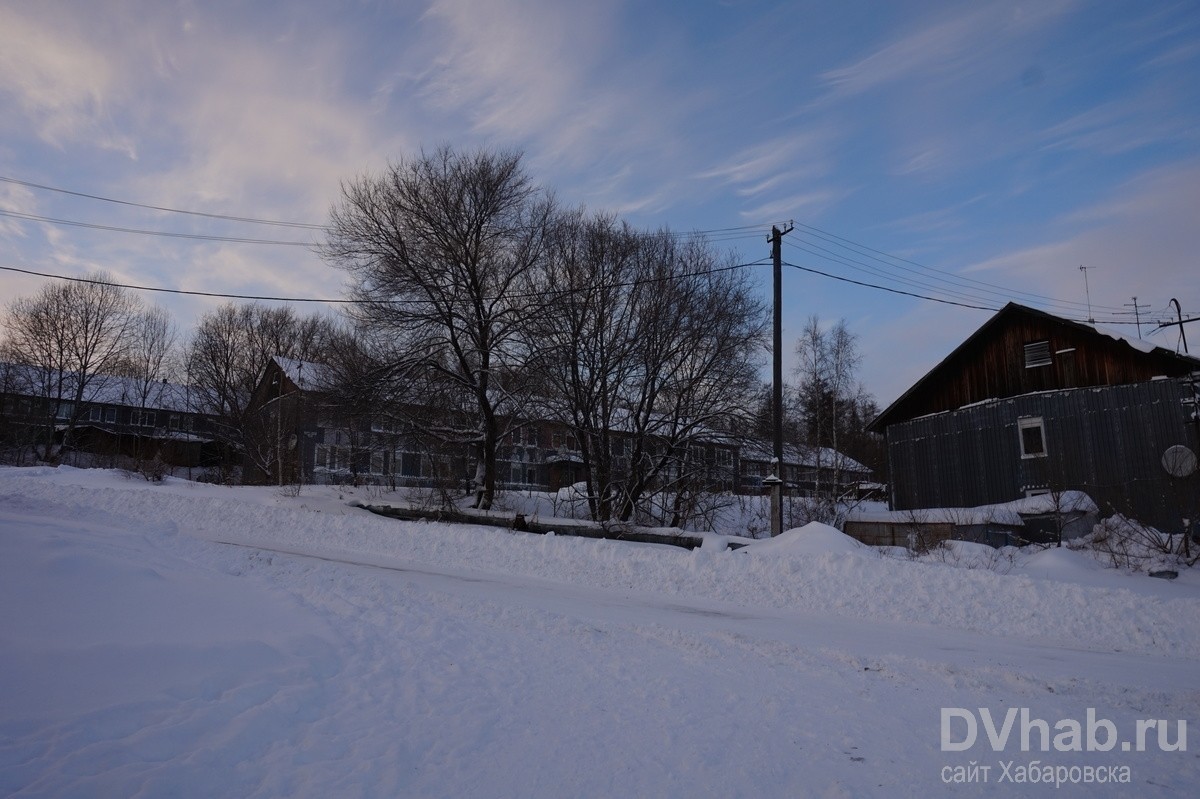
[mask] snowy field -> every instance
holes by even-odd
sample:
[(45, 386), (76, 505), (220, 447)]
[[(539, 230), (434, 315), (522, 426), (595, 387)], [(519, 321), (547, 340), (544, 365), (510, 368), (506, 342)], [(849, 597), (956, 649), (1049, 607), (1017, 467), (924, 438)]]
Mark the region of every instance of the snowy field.
[(1001, 571), (884, 557), (827, 528), (813, 527), (731, 552), (714, 536), (697, 550), (389, 520), (349, 505), (369, 498), (330, 488), (307, 488), (294, 498), (272, 489), (226, 488), (171, 480), (159, 485), (105, 471), (0, 468), (0, 795), (72, 797), (636, 797), (1085, 796), (1194, 797), (1200, 780), (1200, 579), (1192, 570), (1173, 582), (1104, 569), (1087, 555), (1063, 549), (1022, 557)]

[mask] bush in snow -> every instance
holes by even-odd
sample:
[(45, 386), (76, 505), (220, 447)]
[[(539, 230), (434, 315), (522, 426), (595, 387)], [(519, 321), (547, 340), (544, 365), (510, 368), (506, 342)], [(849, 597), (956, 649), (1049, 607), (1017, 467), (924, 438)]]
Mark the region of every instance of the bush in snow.
[(1088, 551), (1111, 567), (1148, 572), (1166, 568), (1192, 567), (1200, 557), (1200, 548), (1190, 544), (1185, 534), (1168, 534), (1130, 518), (1118, 514), (1103, 520), (1094, 527), (1091, 533), (1066, 544), (1072, 549)]

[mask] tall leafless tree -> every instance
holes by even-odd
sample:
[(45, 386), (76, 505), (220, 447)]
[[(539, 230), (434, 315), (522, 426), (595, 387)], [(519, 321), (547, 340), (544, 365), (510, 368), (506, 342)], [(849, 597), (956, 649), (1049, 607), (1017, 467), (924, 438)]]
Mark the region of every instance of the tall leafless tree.
[(613, 515), (619, 487), (627, 476), (619, 466), (628, 466), (622, 450), (630, 438), (624, 424), (629, 416), (626, 393), (635, 380), (637, 339), (638, 258), (639, 234), (609, 215), (589, 216), (579, 210), (558, 217), (543, 275), (545, 304), (542, 312), (531, 318), (527, 330), (544, 379), (544, 407), (549, 416), (571, 427), (578, 445), (588, 486), (589, 509), (593, 519), (607, 522)]
[(490, 508), (496, 491), (498, 446), (504, 420), (519, 416), (525, 382), (517, 376), (528, 359), (519, 335), (530, 316), (532, 275), (542, 259), (553, 202), (527, 176), (518, 153), (485, 151), (460, 152), (446, 147), (392, 164), (383, 174), (361, 177), (343, 185), (341, 199), (333, 209), (322, 254), (333, 265), (349, 272), (357, 321), (395, 336), (395, 369), (444, 387), (472, 409), (472, 425), (447, 434), (472, 445), (475, 453), (475, 507)]
[[(149, 409), (175, 407), (181, 398), (175, 396), (176, 386), (168, 384), (168, 378), (173, 377), (177, 366), (175, 348), (177, 334), (169, 313), (161, 306), (152, 306), (137, 314), (132, 321), (130, 345), (118, 372), (125, 384), (127, 400), (143, 414)], [(141, 461), (151, 456), (155, 449), (140, 439), (137, 445), (137, 458)]]
[(39, 458), (49, 461), (56, 460), (60, 451), (55, 442), (57, 429), (61, 426), (61, 444), (64, 449), (70, 448), (84, 402), (92, 400), (102, 387), (105, 379), (116, 372), (125, 360), (133, 342), (140, 303), (124, 289), (114, 285), (104, 272), (96, 272), (84, 281), (47, 285), (31, 297), (19, 298), (10, 303), (4, 313), (5, 339), (2, 352), (5, 359), (25, 366), (30, 391), (45, 400), (40, 417)]
[(545, 274), (547, 304), (529, 331), (542, 346), (543, 373), (550, 377), (549, 396), (558, 403), (559, 417), (575, 429), (588, 478), (591, 513), (598, 520), (633, 520), (650, 492), (673, 492), (676, 497), (699, 478), (707, 465), (696, 461), (694, 445), (734, 426), (732, 421), (746, 414), (765, 328), (764, 310), (733, 262), (696, 237), (682, 240), (668, 231), (639, 233), (611, 218), (574, 213), (561, 219)]
[(694, 444), (733, 426), (747, 415), (767, 328), (766, 308), (731, 255), (719, 253), (703, 238), (691, 237), (683, 240), (666, 230), (644, 236), (639, 251), (639, 289), (636, 372), (640, 377), (626, 401), (631, 411), (630, 426), (635, 434), (629, 476), (624, 488), (622, 519), (632, 519), (645, 493), (657, 487), (672, 489), (671, 480), (695, 481), (695, 471), (705, 469), (692, 458)]
[[(853, 443), (855, 450), (861, 452), (869, 447), (864, 429), (874, 415), (875, 409), (874, 401), (857, 380), (861, 357), (856, 336), (842, 318), (827, 330), (823, 328), (818, 317), (814, 314), (808, 320), (796, 344), (799, 409), (802, 416), (801, 427), (806, 433), (807, 443), (815, 450), (817, 470), (817, 492), (821, 494), (821, 468), (827, 465), (833, 470), (833, 484), (828, 490), (836, 490), (840, 481), (841, 453), (847, 443)], [(826, 446), (838, 453), (829, 455), (829, 464), (824, 463)]]
[(227, 455), (240, 453), (270, 474), (278, 437), (273, 430), (265, 429), (263, 419), (251, 412), (251, 400), (270, 360), (275, 356), (302, 361), (322, 360), (322, 344), (327, 340), (332, 323), (321, 316), (300, 317), (289, 307), (267, 307), (255, 304), (239, 305), (230, 302), (206, 314), (201, 320), (187, 349), (186, 368), (195, 409), (217, 419), (217, 434), (228, 449)]

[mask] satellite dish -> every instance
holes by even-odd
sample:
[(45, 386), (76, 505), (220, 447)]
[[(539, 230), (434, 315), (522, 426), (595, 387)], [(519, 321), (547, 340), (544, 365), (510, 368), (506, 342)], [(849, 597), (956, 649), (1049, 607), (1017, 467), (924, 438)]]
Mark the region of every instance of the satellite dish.
[(1173, 445), (1164, 452), (1162, 459), (1162, 464), (1165, 471), (1173, 477), (1181, 478), (1188, 477), (1196, 471), (1197, 465), (1197, 458), (1195, 453), (1184, 445)]

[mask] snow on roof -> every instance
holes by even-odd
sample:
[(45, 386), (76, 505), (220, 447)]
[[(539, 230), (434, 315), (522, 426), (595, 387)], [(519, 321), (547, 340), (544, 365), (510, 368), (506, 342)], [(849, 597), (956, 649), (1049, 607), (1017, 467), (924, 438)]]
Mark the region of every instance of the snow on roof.
[[(194, 412), (192, 393), (187, 385), (168, 382), (164, 380), (152, 380), (95, 374), (90, 380), (83, 397), (84, 402), (94, 404), (105, 404), (182, 412)], [(5, 373), (7, 390), (19, 394), (30, 396), (47, 396), (40, 388), (57, 381), (57, 372), (50, 372), (39, 367), (5, 363), (0, 365)], [(63, 379), (72, 394), (76, 375), (67, 372)]]
[(1002, 524), (1012, 526), (1023, 526), (1024, 522), (1016, 511), (991, 506), (975, 508), (934, 508), (892, 511), (856, 512), (847, 515), (846, 521), (900, 524), (942, 524), (965, 525)]
[(1024, 517), (1053, 513), (1099, 512), (1098, 506), (1085, 492), (1071, 490), (1055, 494), (1047, 494), (1023, 498), (1007, 502), (967, 508), (935, 508), (898, 511), (855, 512), (848, 515), (846, 521), (854, 521), (905, 524), (947, 524), (966, 525), (1003, 524), (1013, 526), (1024, 526)]
[(290, 381), (302, 390), (314, 389), (324, 385), (328, 378), (329, 368), (324, 364), (308, 361), (304, 361), (276, 355), (272, 359)]
[[(837, 450), (826, 447), (816, 447), (784, 445), (784, 465), (833, 467), (837, 467), (847, 471), (859, 471), (870, 474), (871, 469)], [(772, 445), (765, 441), (748, 442), (742, 446), (742, 460), (770, 462), (774, 457)]]
[(1156, 350), (1160, 350), (1165, 349), (1162, 345), (1132, 336), (1126, 335), (1116, 330), (1095, 324), (1087, 324), (1087, 326), (1092, 327), (1096, 332), (1128, 345), (1137, 350), (1144, 353), (1150, 353)]

